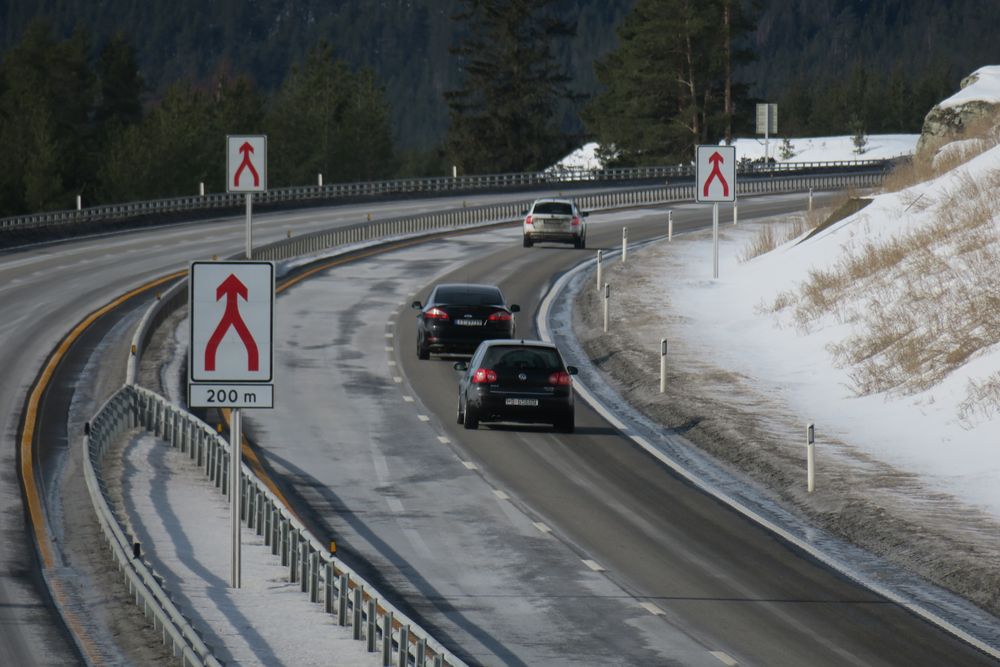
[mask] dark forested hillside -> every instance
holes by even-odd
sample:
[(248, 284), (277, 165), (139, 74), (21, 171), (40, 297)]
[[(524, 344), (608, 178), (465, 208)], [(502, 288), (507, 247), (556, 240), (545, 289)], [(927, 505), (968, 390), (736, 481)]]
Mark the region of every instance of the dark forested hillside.
[[(159, 97), (170, 84), (182, 79), (204, 80), (221, 70), (235, 75), (246, 74), (264, 92), (277, 89), (291, 64), (324, 39), (331, 44), (334, 56), (360, 68), (372, 68), (389, 95), (396, 139), (403, 148), (427, 148), (440, 142), (447, 128), (448, 116), (443, 93), (459, 84), (457, 67), (449, 52), (460, 26), (450, 18), (459, 11), (458, 0), (225, 0), (212, 2), (185, 0), (138, 2), (131, 0), (3, 0), (0, 4), (0, 54), (14, 46), (35, 16), (46, 16), (63, 36), (68, 36), (78, 24), (86, 27), (96, 45), (120, 31), (137, 47), (140, 69), (153, 97)], [(557, 6), (576, 23), (577, 36), (558, 51), (559, 60), (573, 72), (573, 87), (586, 95), (597, 85), (591, 66), (594, 55), (607, 51), (614, 43), (613, 26), (626, 12), (631, 0), (561, 0)], [(562, 126), (571, 133), (580, 129), (574, 109), (563, 109)]]

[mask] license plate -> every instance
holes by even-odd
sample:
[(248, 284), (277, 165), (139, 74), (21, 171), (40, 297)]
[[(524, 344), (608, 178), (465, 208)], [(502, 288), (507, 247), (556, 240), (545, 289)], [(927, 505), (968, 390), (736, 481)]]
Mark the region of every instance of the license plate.
[(483, 326), (483, 320), (479, 319), (458, 319), (454, 321), (457, 326)]
[(537, 407), (539, 403), (538, 399), (528, 398), (506, 398), (506, 406), (522, 406)]

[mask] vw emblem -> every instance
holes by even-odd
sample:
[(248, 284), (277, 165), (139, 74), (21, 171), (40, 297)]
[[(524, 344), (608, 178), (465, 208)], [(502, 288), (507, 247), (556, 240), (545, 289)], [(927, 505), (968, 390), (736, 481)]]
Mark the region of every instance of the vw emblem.
[(527, 379), (527, 374), (522, 372), (518, 374), (518, 376), (519, 380), (524, 381), (528, 380)]
[(472, 314), (466, 314), (465, 313), (464, 318), (472, 318)]

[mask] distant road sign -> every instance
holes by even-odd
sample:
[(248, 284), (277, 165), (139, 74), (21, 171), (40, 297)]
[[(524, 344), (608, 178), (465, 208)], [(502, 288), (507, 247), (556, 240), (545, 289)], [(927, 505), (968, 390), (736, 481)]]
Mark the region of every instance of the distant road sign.
[(777, 104), (763, 103), (756, 104), (756, 134), (773, 135), (777, 133), (777, 112), (778, 114)]
[(697, 147), (696, 188), (696, 201), (709, 203), (722, 202), (733, 202), (736, 198), (736, 151), (734, 146), (701, 145)]
[(247, 136), (227, 135), (227, 192), (263, 192), (267, 190), (267, 135), (253, 135)]
[(270, 382), (272, 378), (272, 351), (274, 288), (274, 268), (271, 262), (206, 262), (192, 262), (189, 282), (190, 336), (189, 359), (190, 382), (228, 383), (235, 382)]

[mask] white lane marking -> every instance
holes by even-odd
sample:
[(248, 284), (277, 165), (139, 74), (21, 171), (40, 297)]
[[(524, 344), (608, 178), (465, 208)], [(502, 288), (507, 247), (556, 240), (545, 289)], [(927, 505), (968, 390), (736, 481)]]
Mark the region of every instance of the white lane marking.
[(392, 510), (397, 513), (402, 513), (404, 510), (404, 505), (398, 498), (394, 497), (387, 497), (387, 503)]
[(418, 531), (406, 528), (408, 529), (403, 529), (403, 532), (419, 554), (425, 558), (432, 558), (433, 556), (432, 552), (422, 538)]
[(496, 497), (501, 500), (509, 500), (509, 496), (502, 490), (494, 489), (493, 492)]
[(657, 606), (651, 603), (647, 602), (642, 602), (641, 606), (649, 612), (654, 615), (665, 615), (665, 612)]
[(414, 402), (414, 398), (411, 396), (407, 395), (403, 395), (403, 400), (410, 403)]
[(541, 532), (545, 534), (550, 534), (553, 530), (545, 524), (541, 522), (533, 522), (533, 525)]
[(390, 352), (394, 351), (394, 348), (391, 346), (385, 346), (385, 351)]
[(462, 462), (465, 467), (470, 470), (477, 470), (478, 468), (477, 464), (468, 461), (464, 461)]
[(596, 572), (600, 572), (605, 571), (605, 568), (593, 560), (583, 559), (583, 562), (587, 567)]
[(394, 376), (393, 379), (394, 382), (397, 383), (397, 384), (402, 383), (402, 377), (398, 376)]
[(383, 335), (385, 336), (383, 337), (388, 338), (390, 339), (394, 337), (394, 334), (390, 333), (387, 333)]
[(425, 422), (429, 422), (429, 417), (425, 415), (419, 414), (417, 416), (420, 421)]
[(438, 440), (443, 444), (448, 444), (450, 441), (447, 437), (443, 436), (438, 436)]
[(372, 456), (374, 464), (376, 476), (380, 484), (385, 484), (388, 480), (389, 475), (387, 461), (381, 454), (373, 453)]
[(729, 667), (736, 667), (739, 663), (734, 659), (730, 656), (724, 652), (720, 651), (710, 651), (709, 653), (716, 658), (721, 662)]
[(388, 362), (387, 362), (389, 366), (396, 366), (396, 361), (392, 360), (388, 360)]

